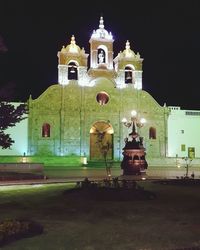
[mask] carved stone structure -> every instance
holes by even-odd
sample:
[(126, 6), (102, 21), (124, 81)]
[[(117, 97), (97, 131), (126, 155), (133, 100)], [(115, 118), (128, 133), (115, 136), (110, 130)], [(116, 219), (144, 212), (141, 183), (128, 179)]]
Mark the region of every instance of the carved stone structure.
[[(85, 53), (84, 47), (81, 49), (76, 43), (74, 35), (71, 37), (71, 41), (69, 45), (63, 47), (58, 53), (58, 83), (53, 84), (46, 89), (40, 96), (34, 99), (30, 96), (28, 103), (29, 108), (28, 125), (28, 146), (27, 155), (58, 156), (75, 156), (80, 157), (85, 156), (88, 160), (95, 161), (104, 161), (98, 146), (98, 135), (105, 133), (103, 144), (108, 145), (109, 142), (108, 160), (118, 161), (122, 161), (122, 150), (125, 131), (122, 129), (121, 118), (129, 113), (133, 109), (137, 109), (148, 121), (148, 125), (142, 130), (142, 136), (145, 137), (145, 149), (147, 147), (148, 157), (160, 158), (166, 156), (167, 150), (167, 127), (168, 109), (159, 105), (151, 95), (142, 89), (142, 65), (143, 59), (131, 49), (129, 40), (125, 42), (125, 49), (119, 52), (117, 56), (113, 59), (113, 35), (104, 28), (103, 18), (101, 16), (98, 30), (95, 29), (89, 40), (90, 46), (90, 54)], [(104, 59), (102, 63), (99, 63), (98, 55), (103, 51)], [(142, 148), (138, 156), (142, 157)], [(90, 56), (90, 65), (87, 57)], [(124, 154), (129, 154), (127, 149)]]
[(132, 122), (127, 122), (126, 118), (123, 118), (122, 121), (125, 126), (129, 128), (131, 127), (132, 129), (131, 133), (129, 133), (129, 137), (131, 137), (131, 141), (126, 138), (125, 141), (125, 146), (123, 149), (123, 159), (121, 163), (121, 167), (123, 170), (123, 175), (138, 175), (145, 174), (146, 170), (148, 166), (147, 162), (145, 158), (145, 153), (146, 155), (145, 149), (143, 143), (143, 137), (140, 137), (137, 131), (137, 127), (139, 128), (143, 127), (146, 122), (146, 119), (142, 118), (138, 119), (137, 113), (134, 109), (131, 113), (132, 114), (131, 121)]
[(123, 170), (123, 175), (142, 175), (146, 173), (146, 170), (148, 166), (147, 162), (145, 158), (145, 154), (146, 154), (145, 150), (141, 141), (137, 142), (135, 138), (134, 137), (132, 141), (127, 141), (125, 146), (123, 149), (123, 159), (121, 163), (121, 167)]

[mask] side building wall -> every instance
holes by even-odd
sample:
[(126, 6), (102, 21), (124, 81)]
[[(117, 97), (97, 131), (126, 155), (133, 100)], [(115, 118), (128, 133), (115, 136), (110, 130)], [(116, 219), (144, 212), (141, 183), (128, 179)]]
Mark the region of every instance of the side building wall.
[(200, 158), (200, 132), (199, 134), (200, 128), (200, 111), (194, 110), (182, 110), (181, 111), (179, 107), (169, 107), (170, 112), (168, 122), (168, 157), (189, 157)]

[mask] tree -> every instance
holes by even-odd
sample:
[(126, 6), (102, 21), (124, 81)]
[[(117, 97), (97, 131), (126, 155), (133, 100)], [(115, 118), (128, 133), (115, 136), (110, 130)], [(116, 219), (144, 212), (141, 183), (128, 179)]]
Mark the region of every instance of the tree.
[[(6, 133), (6, 129), (7, 129), (14, 126), (22, 120), (28, 118), (23, 114), (27, 114), (27, 105), (25, 104), (20, 104), (16, 106), (10, 102), (14, 89), (14, 85), (10, 82), (11, 83), (7, 83), (5, 87), (1, 87), (0, 90), (0, 147), (4, 149), (9, 148), (14, 142), (15, 141), (11, 138), (10, 134)], [(4, 53), (8, 51), (4, 43), (3, 39), (0, 34), (0, 53)]]
[[(6, 133), (6, 129), (7, 129), (14, 126), (21, 121), (27, 118), (23, 115), (27, 113), (27, 105), (25, 104), (20, 104), (16, 107), (11, 103), (5, 101), (1, 101), (0, 104), (0, 147), (4, 148), (2, 149), (10, 148), (10, 147), (14, 142), (15, 141), (11, 138), (10, 134)], [(1, 95), (0, 97), (1, 99)]]
[(4, 40), (2, 36), (0, 34), (0, 53), (4, 53), (7, 52), (8, 49), (7, 48), (4, 42)]
[(96, 143), (98, 144), (99, 148), (104, 160), (106, 168), (107, 175), (110, 179), (111, 173), (111, 169), (110, 171), (111, 166), (111, 162), (109, 166), (108, 164), (107, 158), (108, 152), (109, 150), (112, 146), (109, 141), (105, 138), (106, 132), (100, 132), (99, 130), (95, 130), (97, 131), (97, 139)]

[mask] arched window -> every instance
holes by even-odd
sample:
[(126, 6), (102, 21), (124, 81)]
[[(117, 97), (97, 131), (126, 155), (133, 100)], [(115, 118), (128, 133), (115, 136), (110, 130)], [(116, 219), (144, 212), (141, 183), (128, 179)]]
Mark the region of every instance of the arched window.
[(149, 132), (149, 139), (156, 139), (156, 129), (154, 127), (150, 127)]
[(133, 72), (131, 68), (129, 67), (125, 67), (125, 83), (128, 84), (130, 83), (131, 85), (133, 82)]
[(68, 65), (68, 80), (78, 80), (78, 73), (77, 66), (74, 62), (70, 62)]
[(98, 64), (105, 63), (105, 51), (103, 49), (99, 49), (98, 52)]
[(139, 156), (138, 155), (134, 155), (133, 160), (139, 160)]
[(107, 104), (109, 100), (109, 96), (106, 92), (102, 91), (103, 92), (99, 92), (96, 97), (97, 102), (101, 105), (103, 105)]
[(42, 127), (42, 137), (50, 137), (50, 124), (46, 123), (44, 123)]

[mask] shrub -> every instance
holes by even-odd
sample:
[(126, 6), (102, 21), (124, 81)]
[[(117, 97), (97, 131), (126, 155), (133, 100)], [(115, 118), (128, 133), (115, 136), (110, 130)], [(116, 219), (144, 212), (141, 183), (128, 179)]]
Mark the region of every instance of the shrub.
[(12, 219), (8, 219), (1, 222), (0, 223), (0, 246), (1, 246), (15, 240), (25, 237), (30, 237), (34, 236), (43, 232), (43, 227), (39, 224), (33, 221), (29, 220), (22, 220)]

